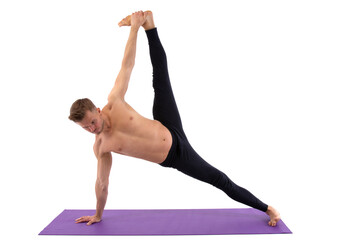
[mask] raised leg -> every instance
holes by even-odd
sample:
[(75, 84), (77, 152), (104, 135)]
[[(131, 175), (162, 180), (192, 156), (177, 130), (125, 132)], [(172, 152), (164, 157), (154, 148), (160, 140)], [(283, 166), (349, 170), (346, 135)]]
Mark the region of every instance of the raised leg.
[[(159, 121), (167, 127), (175, 129), (186, 138), (182, 126), (181, 120), (175, 100), (172, 90), (167, 66), (167, 60), (165, 52), (163, 47), (160, 41), (157, 30), (154, 23), (153, 15), (151, 11), (145, 11), (144, 14), (146, 18), (145, 22), (142, 26), (145, 30), (148, 38), (150, 53), (151, 62), (153, 67), (153, 86), (155, 93), (153, 109), (153, 113), (154, 119)], [(118, 24), (120, 27), (125, 26), (131, 26), (131, 14), (120, 21)]]
[(174, 128), (176, 129), (185, 137), (180, 116), (173, 93), (170, 81), (167, 64), (167, 59), (166, 54), (162, 45), (159, 38), (158, 33), (156, 27), (146, 31), (147, 36), (148, 38), (150, 54), (151, 61), (153, 68), (153, 86), (155, 94), (154, 101), (153, 109), (153, 113), (154, 119), (159, 121), (167, 127)]

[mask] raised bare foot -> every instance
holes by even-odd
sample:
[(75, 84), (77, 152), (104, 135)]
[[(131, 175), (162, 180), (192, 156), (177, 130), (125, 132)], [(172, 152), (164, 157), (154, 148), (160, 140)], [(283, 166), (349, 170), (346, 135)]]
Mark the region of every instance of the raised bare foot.
[(154, 20), (153, 17), (153, 13), (150, 11), (145, 11), (146, 20), (144, 24), (142, 26), (145, 30), (149, 30), (155, 28)]
[(119, 27), (126, 26), (131, 26), (131, 15), (128, 15), (128, 16), (122, 19), (118, 24)]
[[(151, 29), (155, 27), (153, 19), (153, 15), (151, 11), (145, 11), (144, 13), (146, 20), (144, 24), (141, 26), (143, 26), (145, 30)], [(128, 16), (122, 19), (118, 24), (119, 27), (126, 26), (131, 26), (131, 16), (133, 15), (128, 15)]]
[(270, 217), (270, 222), (269, 220), (268, 225), (273, 227), (276, 226), (277, 222), (281, 219), (280, 214), (277, 210), (270, 206), (268, 206), (268, 210), (266, 212)]

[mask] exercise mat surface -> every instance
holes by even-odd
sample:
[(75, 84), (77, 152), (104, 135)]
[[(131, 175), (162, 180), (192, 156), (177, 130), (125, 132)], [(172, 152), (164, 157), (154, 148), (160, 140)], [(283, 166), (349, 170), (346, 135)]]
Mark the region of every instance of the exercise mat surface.
[(95, 210), (65, 210), (52, 221), (39, 235), (217, 235), (240, 234), (273, 234), (292, 233), (281, 219), (275, 228), (268, 226), (269, 217), (263, 212), (250, 208), (244, 208), (242, 209), (179, 209), (145, 210), (104, 210), (103, 214), (102, 221), (88, 226), (84, 223), (75, 224), (75, 219), (84, 216), (90, 216), (95, 214)]

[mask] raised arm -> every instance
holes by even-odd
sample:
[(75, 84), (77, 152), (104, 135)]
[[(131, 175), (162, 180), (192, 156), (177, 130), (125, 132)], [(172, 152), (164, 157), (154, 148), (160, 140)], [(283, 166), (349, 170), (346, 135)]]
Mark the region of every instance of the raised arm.
[(108, 193), (109, 177), (112, 164), (112, 157), (111, 153), (106, 153), (99, 155), (97, 153), (95, 149), (94, 148), (96, 157), (97, 155), (98, 160), (97, 173), (97, 177), (95, 185), (96, 199), (97, 197), (96, 211), (95, 215), (91, 216), (84, 216), (77, 219), (76, 218), (76, 223), (85, 222), (87, 222), (87, 226), (97, 222), (100, 222), (102, 217), (105, 206), (107, 199)]
[(121, 69), (116, 79), (115, 84), (111, 92), (108, 97), (108, 101), (111, 102), (119, 98), (123, 100), (128, 87), (128, 84), (130, 79), (131, 73), (135, 64), (136, 48), (138, 30), (144, 23), (146, 19), (146, 13), (142, 12), (136, 12), (131, 15), (131, 28), (128, 40), (126, 45), (123, 59)]

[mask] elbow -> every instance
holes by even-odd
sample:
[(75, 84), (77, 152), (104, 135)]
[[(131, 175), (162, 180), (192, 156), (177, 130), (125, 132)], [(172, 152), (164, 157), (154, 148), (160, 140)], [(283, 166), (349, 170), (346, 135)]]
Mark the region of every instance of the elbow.
[(100, 187), (100, 191), (104, 193), (107, 193), (108, 191), (108, 186), (104, 185), (101, 185)]
[(122, 67), (120, 68), (124, 69), (127, 69), (131, 71), (133, 68), (135, 64), (135, 61), (125, 60), (127, 61), (123, 61), (122, 63)]
[(97, 191), (104, 192), (106, 192), (107, 194), (108, 190), (108, 181), (104, 181), (98, 180), (96, 182), (96, 187)]

